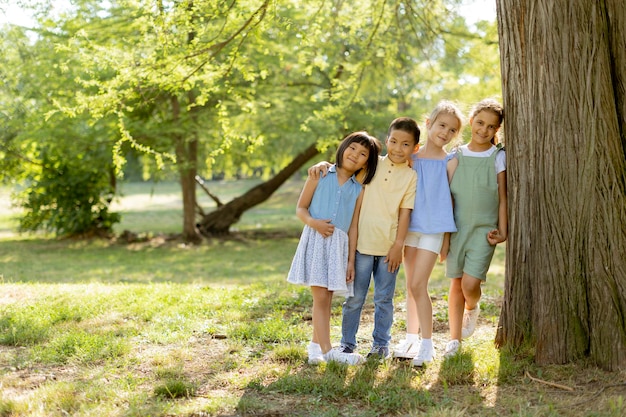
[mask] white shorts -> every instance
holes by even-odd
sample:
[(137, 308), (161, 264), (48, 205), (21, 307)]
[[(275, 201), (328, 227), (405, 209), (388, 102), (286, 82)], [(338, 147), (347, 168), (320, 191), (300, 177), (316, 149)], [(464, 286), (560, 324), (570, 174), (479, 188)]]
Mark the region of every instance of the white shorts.
[(405, 239), (405, 246), (414, 247), (420, 249), (427, 250), (439, 254), (443, 243), (444, 233), (426, 234), (418, 232), (413, 232), (409, 231)]

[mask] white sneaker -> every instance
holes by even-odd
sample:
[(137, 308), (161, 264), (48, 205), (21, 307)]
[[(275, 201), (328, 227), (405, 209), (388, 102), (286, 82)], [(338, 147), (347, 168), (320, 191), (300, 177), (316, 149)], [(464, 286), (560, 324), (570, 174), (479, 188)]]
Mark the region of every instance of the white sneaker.
[(432, 362), (435, 356), (435, 351), (432, 343), (421, 343), (420, 346), (419, 351), (416, 356), (413, 360), (411, 365), (420, 367), (428, 363)]
[(481, 305), (477, 304), (475, 309), (471, 310), (464, 310), (463, 320), (462, 335), (463, 339), (470, 337), (474, 332), (476, 327), (477, 321), (480, 311), (480, 306)]
[(393, 358), (398, 358), (413, 359), (417, 354), (419, 350), (420, 344), (420, 340), (418, 339), (412, 341), (405, 338), (405, 339), (396, 346), (393, 353)]
[(328, 362), (334, 362), (351, 365), (356, 365), (361, 364), (365, 362), (365, 358), (357, 353), (345, 353), (340, 351), (336, 349), (332, 349), (325, 354), (324, 355), (324, 359)]
[(324, 355), (320, 345), (316, 343), (310, 342), (310, 343), (307, 349), (308, 355), (308, 364), (313, 365), (317, 365), (325, 362)]
[(461, 346), (461, 343), (457, 340), (456, 339), (449, 341), (446, 345), (446, 347), (444, 355), (445, 358), (449, 358), (456, 355), (459, 351)]

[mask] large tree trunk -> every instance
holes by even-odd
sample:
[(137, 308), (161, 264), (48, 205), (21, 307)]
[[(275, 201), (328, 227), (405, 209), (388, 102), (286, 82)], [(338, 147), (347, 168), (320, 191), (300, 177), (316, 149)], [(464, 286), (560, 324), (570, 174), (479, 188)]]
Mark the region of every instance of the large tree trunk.
[(534, 344), (538, 364), (566, 363), (587, 357), (604, 369), (626, 369), (626, 109), (625, 105), (626, 47), (626, 9), (621, 0), (497, 0), (505, 116), (504, 132), (506, 141), (509, 191), (509, 234), (504, 302), (496, 341), (498, 345), (518, 346), (526, 342)]
[(269, 180), (254, 187), (242, 195), (219, 207), (211, 213), (203, 216), (198, 226), (200, 233), (205, 236), (224, 235), (229, 233), (230, 226), (237, 222), (245, 211), (261, 203), (266, 200), (286, 181), (301, 167), (312, 158), (319, 153), (315, 142), (294, 158), (290, 164), (289, 164), (275, 176)]

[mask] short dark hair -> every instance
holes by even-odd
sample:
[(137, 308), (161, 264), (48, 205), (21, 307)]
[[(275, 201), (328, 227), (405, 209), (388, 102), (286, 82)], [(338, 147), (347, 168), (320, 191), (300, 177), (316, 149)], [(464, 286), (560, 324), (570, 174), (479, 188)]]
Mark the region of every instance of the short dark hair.
[[(337, 150), (335, 159), (337, 167), (341, 168), (343, 161), (343, 155), (346, 149), (353, 143), (359, 143), (368, 149), (369, 153), (368, 160), (364, 169), (366, 174), (362, 184), (368, 184), (373, 179), (377, 166), (379, 155), (382, 149), (382, 146), (378, 140), (364, 131), (359, 131), (348, 134), (341, 142)], [(357, 173), (361, 171), (360, 169)]]
[(420, 136), (420, 129), (416, 121), (409, 117), (399, 117), (392, 121), (389, 127), (387, 136), (389, 137), (392, 130), (400, 130), (406, 132), (410, 134), (414, 137), (414, 143), (415, 145), (419, 144)]

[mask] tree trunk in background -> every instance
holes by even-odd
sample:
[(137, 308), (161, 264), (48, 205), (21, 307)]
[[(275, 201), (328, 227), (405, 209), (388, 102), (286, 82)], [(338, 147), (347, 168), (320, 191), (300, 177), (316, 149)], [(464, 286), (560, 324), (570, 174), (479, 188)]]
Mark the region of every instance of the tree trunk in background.
[(284, 183), (308, 161), (319, 153), (317, 149), (317, 144), (313, 143), (309, 147), (299, 154), (283, 169), (279, 173), (269, 180), (254, 187), (242, 195), (219, 207), (214, 211), (203, 216), (200, 222), (197, 226), (201, 234), (208, 237), (228, 234), (231, 226), (238, 221), (243, 213), (247, 210), (265, 201)]
[[(197, 158), (198, 140), (194, 138), (188, 141), (178, 138), (177, 143), (177, 158), (179, 162), (179, 174), (181, 186), (183, 202), (183, 238), (185, 242), (192, 243), (199, 243), (203, 240), (196, 228), (196, 218), (195, 214), (197, 202), (196, 193)], [(187, 163), (182, 165), (183, 155), (186, 159)]]
[[(199, 243), (203, 240), (196, 228), (195, 219), (195, 212), (197, 203), (195, 181), (197, 173), (198, 141), (195, 134), (188, 140), (184, 134), (174, 134), (174, 139), (178, 170), (183, 202), (183, 227), (182, 236), (184, 241), (193, 244)], [(175, 95), (170, 98), (172, 109), (172, 117), (175, 121), (180, 120), (181, 106), (179, 100)]]
[(501, 58), (509, 191), (509, 233), (504, 302), (495, 343), (514, 347), (530, 341), (536, 348), (536, 361), (540, 364), (563, 364), (587, 357), (606, 370), (626, 369), (626, 8), (621, 0), (496, 0), (497, 6)]

